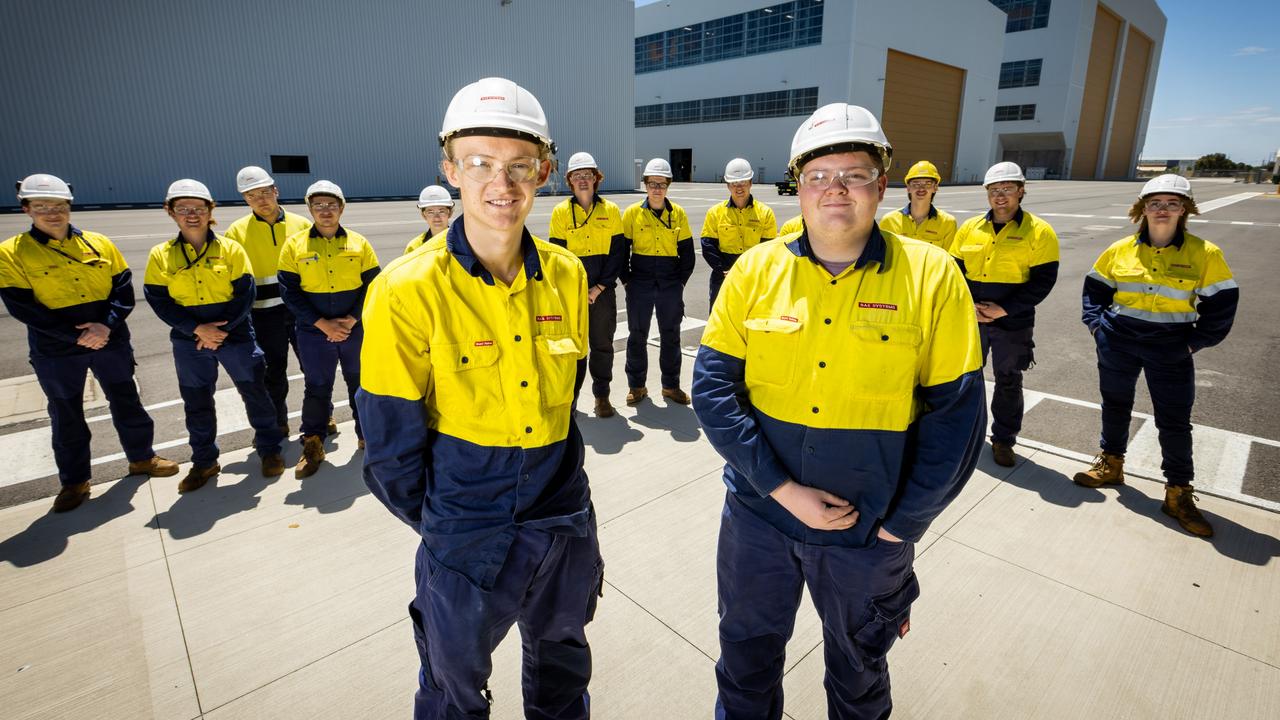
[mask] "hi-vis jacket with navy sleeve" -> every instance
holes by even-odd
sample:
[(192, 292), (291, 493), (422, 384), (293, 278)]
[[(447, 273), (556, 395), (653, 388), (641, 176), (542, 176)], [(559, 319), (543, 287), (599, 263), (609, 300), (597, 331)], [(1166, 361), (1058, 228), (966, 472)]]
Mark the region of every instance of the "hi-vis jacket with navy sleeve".
[(254, 337), (251, 323), (247, 321), (255, 293), (252, 267), (242, 246), (210, 231), (203, 248), (198, 252), (180, 236), (155, 246), (150, 252), (144, 278), (144, 296), (158, 317), (172, 328), (170, 338), (195, 340), (194, 331), (198, 325), (211, 322), (226, 321), (219, 329), (228, 333), (225, 343), (251, 342)]
[(246, 250), (255, 275), (256, 296), (253, 305), (254, 310), (276, 307), (283, 303), (277, 278), (278, 260), (281, 250), (288, 238), (309, 228), (311, 224), (309, 220), (299, 215), (280, 209), (275, 223), (266, 223), (252, 212), (232, 223), (224, 233), (225, 237), (238, 243)]
[(704, 259), (714, 271), (725, 272), (731, 267), (742, 253), (764, 241), (777, 237), (777, 221), (771, 208), (763, 202), (759, 202), (749, 195), (746, 206), (740, 209), (734, 206), (732, 199), (713, 206), (707, 212), (700, 233)]
[(1194, 351), (1220, 343), (1231, 329), (1239, 300), (1239, 289), (1219, 247), (1192, 234), (1181, 232), (1164, 248), (1154, 248), (1144, 231), (1114, 243), (1102, 253), (1085, 279), (1083, 293), (1083, 322), (1094, 332), (1100, 329), (1107, 333), (1139, 341), (1189, 348)]
[[(817, 545), (863, 546), (874, 542), (878, 526), (913, 543), (964, 486), (975, 467), (986, 425), (980, 344), (970, 295), (954, 262), (940, 249), (874, 229), (859, 260), (834, 278), (816, 260), (805, 233), (785, 243), (766, 243), (744, 254), (728, 274), (708, 322), (694, 369), (693, 406), (710, 442), (726, 460), (724, 480), (739, 501), (793, 539)], [(830, 492), (851, 502), (861, 514), (857, 524), (845, 531), (812, 531), (769, 496), (788, 479)]]
[(313, 227), (291, 237), (280, 252), (278, 276), (284, 301), (302, 329), (320, 332), (313, 326), (317, 320), (341, 318), (349, 315), (359, 320), (368, 286), (381, 270), (375, 252), (365, 237), (340, 226), (334, 238), (326, 239)]
[(918, 225), (911, 216), (910, 204), (901, 209), (889, 212), (879, 222), (880, 229), (905, 237), (923, 241), (948, 251), (951, 249), (957, 229), (957, 223), (953, 216), (930, 205), (929, 211), (924, 221)]
[(587, 351), (587, 283), (581, 262), (567, 250), (523, 234), (523, 267), (509, 285), (489, 274), (473, 252), (461, 217), (446, 235), (395, 261), (372, 283), (365, 306), (361, 385), (356, 400), (366, 441), (364, 478), (373, 493), (397, 516), (419, 532), (432, 558), (484, 589), (491, 589), (519, 526), (567, 535), (584, 536), (591, 524), (590, 494), (583, 466), (583, 441), (571, 417), (575, 374)]
[(135, 303), (131, 271), (117, 248), (106, 236), (70, 227), (66, 239), (55, 239), (33, 226), (30, 230), (0, 242), (0, 297), (10, 315), (27, 326), (30, 356), (35, 357), (55, 357), (93, 352), (77, 344), (81, 331), (76, 325), (92, 322), (104, 324), (111, 329), (108, 345), (129, 342), (129, 332), (125, 319), (133, 310)]
[(586, 270), (588, 287), (599, 285), (609, 288), (613, 288), (625, 268), (627, 260), (627, 247), (623, 229), (621, 212), (616, 204), (597, 195), (589, 211), (583, 211), (574, 198), (570, 197), (555, 206), (550, 220), (549, 241), (566, 248), (580, 258)]
[(798, 214), (788, 220), (779, 228), (778, 235), (780, 237), (794, 233), (800, 232), (804, 230), (803, 216)]
[(969, 219), (957, 230), (955, 239), (950, 249), (965, 274), (974, 302), (989, 301), (999, 304), (1008, 314), (992, 322), (994, 326), (1007, 330), (1027, 329), (1034, 325), (1035, 306), (1046, 298), (1056, 282), (1059, 262), (1059, 244), (1055, 231), (1048, 223), (1020, 208), (1011, 220), (998, 230), (994, 226), (992, 212)]
[(629, 266), (624, 281), (629, 284), (633, 282), (667, 288), (685, 285), (695, 268), (695, 254), (687, 214), (681, 206), (666, 199), (664, 208), (657, 212), (650, 208), (647, 197), (644, 201), (629, 206), (623, 214), (623, 232), (629, 244)]
[(416, 236), (407, 243), (405, 250), (403, 254), (406, 255), (423, 246), (429, 240), (434, 237), (432, 229), (429, 229)]

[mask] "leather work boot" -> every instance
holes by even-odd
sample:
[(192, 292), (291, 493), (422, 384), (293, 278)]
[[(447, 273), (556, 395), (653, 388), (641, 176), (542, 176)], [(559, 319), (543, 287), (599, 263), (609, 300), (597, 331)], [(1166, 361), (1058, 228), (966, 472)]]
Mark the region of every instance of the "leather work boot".
[(277, 477), (283, 474), (285, 467), (284, 457), (279, 453), (275, 453), (261, 458), (261, 472), (264, 477)]
[(358, 441), (358, 450), (364, 450), (366, 446), (366, 441), (362, 438), (361, 437)]
[(90, 485), (89, 480), (78, 484), (63, 486), (55, 498), (53, 505), (53, 512), (62, 513), (70, 511), (81, 505), (90, 495)]
[(608, 418), (614, 416), (616, 413), (611, 403), (607, 397), (599, 397), (595, 399), (594, 415), (599, 418)]
[(1124, 484), (1123, 464), (1124, 464), (1124, 456), (1105, 452), (1101, 452), (1096, 458), (1088, 471), (1076, 473), (1073, 478), (1073, 482), (1084, 487), (1097, 488), (1107, 485), (1119, 485)]
[(689, 395), (681, 389), (677, 388), (663, 388), (661, 392), (662, 396), (676, 403), (688, 406), (691, 402)]
[(330, 436), (338, 434), (338, 430), (337, 425), (335, 419), (331, 416), (328, 420), (326, 428), (326, 435)]
[(1013, 467), (1016, 463), (1016, 458), (1011, 444), (992, 441), (992, 454), (994, 462), (1000, 466), (1009, 467)]
[(166, 477), (176, 475), (180, 469), (178, 463), (158, 456), (154, 456), (147, 460), (129, 463), (128, 471), (129, 475), (145, 474), (151, 477)]
[(634, 406), (649, 395), (646, 387), (632, 387), (629, 391), (626, 397), (625, 401), (628, 406)]
[(1166, 486), (1166, 498), (1161, 507), (1162, 512), (1176, 520), (1183, 529), (1194, 535), (1207, 538), (1213, 536), (1213, 530), (1211, 526), (1201, 513), (1195, 506), (1193, 488), (1188, 486)]
[(217, 475), (220, 471), (220, 465), (216, 463), (212, 465), (202, 468), (193, 466), (188, 473), (178, 485), (178, 489), (179, 493), (185, 493), (195, 491), (204, 486), (209, 480)]
[(326, 456), (323, 446), (323, 439), (318, 435), (308, 435), (303, 437), (303, 453), (295, 468), (295, 476), (300, 479), (308, 477), (315, 473)]

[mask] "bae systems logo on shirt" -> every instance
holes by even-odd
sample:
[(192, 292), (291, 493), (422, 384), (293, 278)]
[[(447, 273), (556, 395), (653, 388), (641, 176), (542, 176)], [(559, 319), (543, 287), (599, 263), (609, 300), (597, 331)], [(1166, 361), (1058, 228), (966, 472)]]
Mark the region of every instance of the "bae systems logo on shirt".
[(898, 310), (898, 306), (894, 304), (873, 302), (868, 302), (858, 301), (858, 308), (871, 309), (878, 309), (895, 311)]
[(558, 315), (536, 315), (536, 322), (557, 322), (562, 321), (562, 316), (557, 314)]
[(1170, 267), (1177, 268), (1188, 269), (1192, 269), (1192, 265), (1186, 264), (1170, 263)]

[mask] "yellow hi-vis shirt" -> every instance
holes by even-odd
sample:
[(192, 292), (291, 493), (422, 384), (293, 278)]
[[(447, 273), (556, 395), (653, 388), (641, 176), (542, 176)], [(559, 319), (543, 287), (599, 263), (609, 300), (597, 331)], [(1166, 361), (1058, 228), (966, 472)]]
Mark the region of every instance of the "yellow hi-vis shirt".
[(432, 234), (432, 230), (429, 229), (416, 236), (407, 244), (403, 254), (407, 255), (425, 244), (429, 240), (436, 236)]
[(701, 238), (712, 240), (721, 255), (740, 255), (748, 249), (777, 236), (777, 224), (773, 211), (768, 205), (749, 196), (746, 207), (738, 209), (731, 200), (712, 206), (707, 212), (700, 233)]
[(623, 233), (631, 243), (631, 255), (654, 257), (674, 258), (678, 256), (678, 242), (693, 239), (686, 211), (678, 204), (668, 201), (669, 207), (663, 209), (661, 217), (655, 215), (649, 208), (646, 200), (628, 207), (622, 217)]
[(245, 249), (255, 273), (256, 296), (253, 305), (254, 310), (276, 307), (283, 303), (278, 285), (277, 272), (280, 252), (288, 238), (309, 228), (312, 222), (301, 216), (281, 209), (277, 220), (273, 225), (263, 221), (252, 212), (236, 220), (225, 230), (224, 237), (240, 244)]
[(952, 245), (957, 228), (956, 220), (952, 215), (931, 206), (924, 222), (917, 224), (911, 216), (909, 204), (900, 210), (889, 211), (879, 222), (879, 226), (882, 230), (894, 233), (900, 236), (927, 242), (949, 252)]
[(1049, 224), (1025, 210), (1019, 209), (1013, 219), (996, 232), (989, 213), (968, 219), (958, 230), (950, 253), (963, 261), (967, 279), (976, 283), (1021, 284), (1029, 281), (1031, 267), (1059, 261), (1059, 244), (1055, 231)]
[(784, 223), (779, 230), (778, 235), (780, 237), (803, 231), (804, 227), (802, 215), (798, 214), (791, 218)]
[(197, 252), (180, 237), (154, 246), (150, 253), (143, 284), (166, 287), (169, 296), (179, 307), (193, 307), (226, 303), (232, 299), (234, 292), (232, 284), (246, 274), (251, 276), (253, 272), (247, 253), (241, 245), (211, 232), (202, 251)]
[(597, 197), (590, 211), (584, 211), (572, 196), (557, 204), (553, 209), (548, 232), (549, 237), (563, 239), (568, 250), (580, 258), (609, 254), (614, 236), (623, 234), (622, 215), (617, 204), (609, 200)]

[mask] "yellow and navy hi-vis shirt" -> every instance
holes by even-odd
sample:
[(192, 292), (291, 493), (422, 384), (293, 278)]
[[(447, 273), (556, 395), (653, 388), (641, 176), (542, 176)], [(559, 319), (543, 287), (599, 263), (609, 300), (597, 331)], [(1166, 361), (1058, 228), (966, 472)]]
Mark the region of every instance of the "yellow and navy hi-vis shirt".
[(380, 270), (379, 262), (371, 245), (364, 236), (340, 226), (334, 238), (324, 238), (313, 225), (307, 230), (290, 237), (280, 252), (278, 275), (285, 303), (304, 330), (320, 332), (313, 324), (318, 320), (351, 316), (360, 320), (367, 287)]
[(211, 322), (227, 321), (220, 329), (228, 333), (226, 343), (248, 342), (254, 339), (252, 325), (247, 320), (255, 294), (252, 266), (243, 247), (209, 230), (204, 246), (198, 252), (180, 236), (154, 246), (150, 252), (144, 278), (144, 296), (158, 317), (172, 328), (170, 338), (191, 340), (198, 325)]
[(1085, 279), (1083, 293), (1083, 321), (1090, 329), (1144, 342), (1190, 348), (1193, 352), (1220, 343), (1231, 330), (1239, 299), (1238, 287), (1219, 247), (1194, 235), (1180, 231), (1167, 247), (1155, 248), (1144, 231), (1113, 243), (1102, 253)]
[(405, 249), (403, 255), (407, 255), (426, 244), (427, 241), (438, 236), (434, 235), (429, 227), (427, 230), (410, 240)]
[(612, 289), (623, 272), (627, 259), (627, 247), (623, 229), (621, 212), (617, 204), (596, 195), (589, 210), (584, 211), (574, 198), (570, 197), (555, 206), (552, 212), (548, 237), (550, 242), (565, 247), (582, 261), (587, 273), (589, 287), (600, 285)]
[[(694, 369), (693, 406), (710, 442), (726, 460), (724, 479), (733, 497), (793, 539), (817, 545), (863, 546), (874, 542), (878, 526), (913, 543), (962, 488), (975, 467), (986, 426), (980, 343), (970, 295), (954, 262), (940, 249), (873, 229), (860, 258), (834, 278), (818, 261), (804, 233), (787, 242), (762, 244), (743, 255), (728, 274), (705, 330)], [(855, 505), (861, 517), (851, 529), (835, 532), (811, 530), (769, 496), (787, 479), (834, 493)]]
[(1035, 306), (1045, 299), (1056, 283), (1059, 261), (1059, 244), (1055, 231), (1047, 222), (1019, 208), (1010, 222), (997, 229), (994, 224), (992, 212), (969, 219), (958, 229), (950, 251), (960, 265), (975, 301), (988, 301), (998, 303), (1008, 314), (992, 322), (994, 326), (1007, 330), (1027, 329), (1034, 325)]
[(704, 259), (713, 270), (723, 272), (728, 270), (742, 253), (764, 241), (777, 237), (777, 223), (772, 209), (762, 202), (755, 201), (753, 196), (748, 196), (746, 206), (740, 209), (733, 205), (732, 199), (708, 209), (700, 233)]
[(779, 230), (778, 235), (779, 237), (804, 231), (803, 216), (798, 214), (786, 221)]
[(66, 239), (55, 239), (33, 226), (30, 230), (0, 242), (0, 297), (10, 315), (27, 326), (31, 357), (55, 357), (93, 352), (76, 344), (81, 332), (77, 325), (92, 322), (104, 324), (112, 330), (108, 345), (128, 342), (129, 332), (125, 320), (135, 306), (131, 271), (118, 249), (106, 236), (70, 226)]
[(637, 282), (667, 288), (685, 285), (694, 270), (695, 256), (687, 214), (681, 206), (666, 199), (664, 208), (657, 212), (650, 208), (647, 199), (629, 206), (623, 214), (623, 232), (629, 246), (629, 260), (624, 281), (628, 283)]
[(245, 248), (255, 274), (256, 297), (252, 307), (256, 310), (279, 306), (283, 304), (277, 279), (278, 259), (282, 248), (289, 237), (306, 230), (311, 226), (311, 222), (302, 216), (280, 209), (275, 223), (267, 223), (252, 212), (232, 223), (223, 235), (228, 239), (237, 242)]
[(909, 204), (900, 210), (890, 212), (879, 221), (880, 229), (905, 237), (923, 241), (947, 251), (951, 249), (957, 228), (956, 219), (951, 215), (936, 208), (931, 204), (924, 222), (917, 224), (911, 216)]
[(373, 493), (397, 516), (420, 533), (431, 557), (486, 590), (492, 589), (518, 527), (536, 528), (559, 534), (585, 536), (591, 522), (590, 494), (583, 466), (583, 441), (571, 416), (575, 374), (587, 351), (587, 281), (581, 262), (568, 251), (523, 232), (523, 267), (509, 285), (494, 277), (477, 259), (466, 236), (465, 218), (458, 219), (444, 237), (435, 238), (415, 253), (395, 259), (371, 285), (365, 307), (361, 386), (356, 398), (366, 442), (364, 478)]

